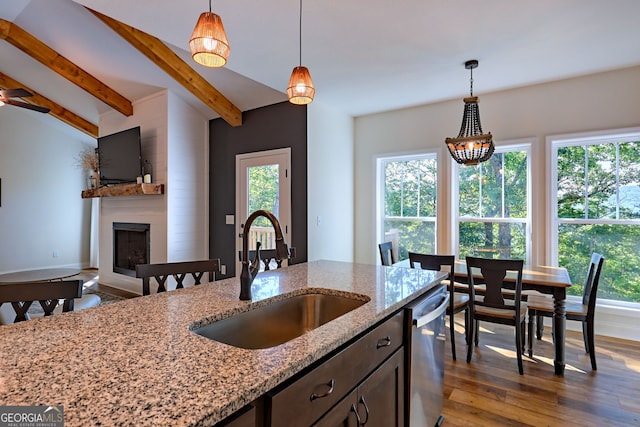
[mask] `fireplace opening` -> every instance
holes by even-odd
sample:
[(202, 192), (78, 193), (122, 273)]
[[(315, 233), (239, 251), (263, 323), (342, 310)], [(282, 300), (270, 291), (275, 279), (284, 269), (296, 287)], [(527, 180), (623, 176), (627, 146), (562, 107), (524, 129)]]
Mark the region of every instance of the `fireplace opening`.
[(150, 263), (150, 224), (130, 223), (125, 223), (113, 222), (113, 272), (135, 277), (135, 266), (138, 264), (146, 264)]

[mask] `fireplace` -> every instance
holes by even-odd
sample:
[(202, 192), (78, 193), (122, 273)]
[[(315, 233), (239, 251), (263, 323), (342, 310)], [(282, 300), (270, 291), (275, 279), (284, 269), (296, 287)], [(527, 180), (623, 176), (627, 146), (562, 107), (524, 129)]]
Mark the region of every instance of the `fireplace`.
[(113, 272), (135, 277), (135, 266), (138, 264), (148, 264), (150, 261), (150, 224), (130, 223), (113, 222)]

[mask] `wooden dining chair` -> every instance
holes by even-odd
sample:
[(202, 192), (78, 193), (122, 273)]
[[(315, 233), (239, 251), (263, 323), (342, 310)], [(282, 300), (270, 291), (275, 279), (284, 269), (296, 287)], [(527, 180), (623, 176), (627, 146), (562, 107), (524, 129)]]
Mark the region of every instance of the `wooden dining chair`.
[(136, 278), (142, 278), (143, 288), (143, 295), (150, 295), (150, 284), (152, 277), (157, 284), (157, 293), (164, 292), (168, 289), (166, 283), (169, 277), (173, 277), (176, 282), (176, 289), (184, 288), (186, 278), (191, 277), (195, 285), (200, 285), (204, 276), (208, 272), (208, 281), (213, 281), (215, 277), (215, 273), (220, 271), (220, 259), (211, 259), (207, 260), (168, 263), (148, 264), (140, 264), (136, 265)]
[(409, 252), (408, 255), (411, 268), (416, 268), (417, 263), (423, 270), (444, 271), (443, 266), (447, 267), (446, 269), (449, 273), (449, 278), (442, 282), (446, 285), (450, 294), (449, 305), (446, 312), (449, 317), (450, 337), (453, 360), (456, 360), (455, 335), (455, 329), (454, 314), (464, 311), (465, 329), (465, 340), (469, 346), (469, 331), (468, 327), (469, 321), (469, 302), (470, 298), (468, 294), (463, 294), (456, 292), (456, 288), (454, 284), (455, 262), (455, 255), (444, 255), (424, 254)]
[[(469, 281), (470, 303), (469, 342), (479, 346), (479, 329), (478, 324), (482, 321), (515, 326), (515, 339), (517, 359), (519, 374), (523, 374), (522, 356), (525, 330), (525, 321), (527, 310), (526, 302), (521, 301), (523, 260), (485, 259), (487, 258), (466, 257), (467, 272)], [(513, 285), (514, 299), (505, 298), (503, 291), (505, 287), (505, 278), (509, 272), (516, 275)], [(476, 295), (474, 290), (475, 286), (481, 283), (485, 285), (485, 295)], [(474, 345), (468, 345), (467, 362), (471, 361)]]
[(392, 265), (395, 261), (394, 259), (392, 242), (389, 241), (378, 244), (382, 266), (388, 266)]
[(28, 320), (31, 318), (28, 312), (34, 302), (39, 302), (45, 316), (51, 316), (62, 299), (62, 312), (74, 311), (74, 299), (82, 297), (83, 284), (83, 280), (65, 280), (61, 281), (0, 284), (0, 309), (3, 306), (11, 306), (15, 315), (12, 320), (6, 308), (3, 308), (3, 323), (13, 323)]
[[(586, 353), (590, 355), (592, 370), (597, 370), (594, 335), (595, 309), (598, 289), (601, 272), (605, 258), (600, 253), (593, 253), (588, 268), (583, 291), (582, 302), (567, 302), (565, 306), (566, 318), (568, 320), (578, 321), (582, 323), (583, 339)], [(533, 357), (533, 330), (536, 329), (537, 340), (541, 340), (544, 326), (543, 321), (543, 317), (554, 317), (554, 311), (553, 299), (546, 296), (531, 296), (528, 302), (529, 323), (528, 328), (529, 338), (528, 336), (529, 357)], [(556, 334), (552, 334), (554, 338)]]

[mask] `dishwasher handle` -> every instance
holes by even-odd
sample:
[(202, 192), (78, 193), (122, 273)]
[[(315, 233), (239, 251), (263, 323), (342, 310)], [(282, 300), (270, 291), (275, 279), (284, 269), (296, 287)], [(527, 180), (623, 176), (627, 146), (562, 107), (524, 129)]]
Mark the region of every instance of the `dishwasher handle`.
[(432, 311), (421, 317), (417, 319), (414, 319), (413, 324), (418, 328), (420, 328), (427, 324), (431, 322), (435, 319), (441, 316), (443, 312), (447, 310), (450, 298), (450, 294), (446, 294), (442, 301), (440, 305)]

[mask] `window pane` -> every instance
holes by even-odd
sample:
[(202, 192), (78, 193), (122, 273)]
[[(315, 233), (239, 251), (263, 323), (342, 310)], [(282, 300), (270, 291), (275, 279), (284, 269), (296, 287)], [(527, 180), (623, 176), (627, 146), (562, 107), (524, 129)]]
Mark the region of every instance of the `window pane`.
[[(270, 211), (279, 219), (279, 167), (277, 163), (272, 165), (256, 166), (248, 168), (248, 210), (247, 215), (261, 209)], [(269, 249), (274, 248), (275, 236), (271, 223), (265, 217), (258, 217), (252, 225), (251, 232), (258, 235), (257, 240), (262, 243), (262, 249)]]
[(459, 215), (462, 217), (480, 217), (480, 201), (479, 197), (480, 179), (480, 166), (466, 166), (459, 168)]
[(588, 218), (593, 219), (617, 219), (616, 207), (617, 203), (616, 198), (616, 144), (600, 144), (590, 146), (588, 150), (587, 193)]
[(486, 162), (479, 165), (482, 175), (480, 191), (481, 203), (480, 216), (486, 218), (503, 218), (503, 189), (502, 174), (504, 153), (495, 154)]
[(604, 225), (560, 224), (558, 232), (558, 251), (559, 265), (567, 268), (574, 286), (568, 289), (568, 293), (572, 295), (582, 295), (586, 272), (592, 252), (598, 252), (605, 256), (605, 260), (598, 291), (598, 298), (636, 302), (640, 302), (640, 227), (631, 225)]
[(557, 154), (557, 210), (558, 218), (585, 218), (585, 160), (586, 152), (585, 147), (581, 146), (559, 148)]
[(640, 219), (640, 142), (619, 143), (619, 186), (619, 219)]
[(516, 152), (509, 152), (504, 154), (505, 192), (505, 209), (504, 218), (527, 218), (527, 152), (523, 151)]
[(420, 204), (419, 217), (436, 217), (436, 205), (437, 183), (437, 167), (435, 159), (423, 159), (419, 163), (421, 181), (420, 190)]
[(397, 242), (398, 252), (396, 256), (398, 260), (408, 259), (408, 252), (429, 253), (436, 253), (435, 244), (435, 221), (429, 221), (391, 220), (384, 220), (385, 241)]
[(436, 216), (436, 159), (410, 159), (412, 160), (392, 161), (386, 162), (384, 169), (385, 177), (385, 215), (397, 217), (415, 217)]
[(526, 241), (525, 236), (526, 225), (523, 223), (503, 223), (481, 222), (459, 222), (459, 258), (463, 259), (467, 256), (501, 259), (526, 259)]

